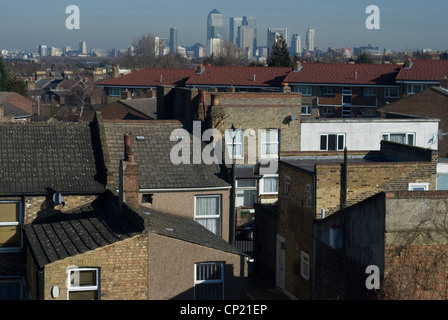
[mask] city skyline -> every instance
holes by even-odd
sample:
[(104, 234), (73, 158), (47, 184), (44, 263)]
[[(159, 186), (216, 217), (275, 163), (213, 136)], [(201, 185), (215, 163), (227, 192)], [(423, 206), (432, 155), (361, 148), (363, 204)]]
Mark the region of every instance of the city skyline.
[(356, 47), (366, 45), (370, 43), (381, 48), (396, 50), (409, 50), (428, 48), (435, 50), (447, 50), (448, 46), (445, 39), (448, 32), (448, 23), (443, 15), (448, 9), (448, 3), (441, 0), (429, 0), (423, 8), (416, 0), (407, 0), (406, 5), (380, 0), (374, 2), (380, 8), (381, 30), (369, 30), (364, 26), (368, 16), (365, 12), (366, 8), (372, 2), (361, 0), (346, 0), (335, 3), (329, 0), (320, 0), (312, 2), (285, 0), (281, 3), (262, 0), (255, 2), (229, 0), (225, 2), (198, 0), (193, 4), (177, 0), (162, 2), (135, 0), (126, 2), (124, 7), (118, 0), (75, 1), (80, 10), (80, 30), (69, 30), (64, 26), (68, 15), (64, 10), (74, 1), (47, 0), (36, 3), (30, 0), (17, 1), (11, 0), (2, 0), (0, 43), (1, 49), (21, 49), (35, 51), (38, 44), (45, 44), (49, 47), (77, 46), (80, 41), (86, 41), (88, 50), (98, 48), (114, 48), (121, 49), (129, 47), (133, 41), (149, 33), (164, 38), (170, 38), (170, 28), (176, 27), (179, 46), (190, 46), (196, 43), (206, 44), (206, 29), (207, 15), (216, 8), (223, 16), (224, 24), (229, 32), (230, 17), (254, 16), (257, 24), (257, 38), (259, 46), (267, 46), (267, 28), (287, 28), (289, 35), (298, 34), (304, 41), (308, 27), (316, 31), (315, 46), (325, 50), (329, 47)]

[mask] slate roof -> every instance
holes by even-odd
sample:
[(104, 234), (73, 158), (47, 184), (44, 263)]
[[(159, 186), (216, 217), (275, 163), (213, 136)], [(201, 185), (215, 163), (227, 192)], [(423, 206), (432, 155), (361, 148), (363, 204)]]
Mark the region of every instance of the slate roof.
[(201, 73), (195, 73), (185, 82), (186, 86), (232, 86), (236, 87), (240, 86), (245, 87), (281, 87), (287, 74), (292, 71), (292, 68), (282, 67), (253, 67), (231, 66), (206, 66), (204, 71)]
[(153, 98), (147, 98), (129, 99), (121, 100), (119, 101), (141, 112), (152, 119), (157, 119), (157, 101), (156, 97), (151, 97)]
[[(129, 132), (133, 135), (132, 144), (132, 149), (134, 153), (134, 158), (140, 169), (139, 178), (139, 185), (141, 189), (162, 189), (195, 188), (228, 187), (231, 186), (226, 181), (222, 166), (218, 165), (197, 164), (193, 164), (190, 157), (190, 164), (173, 164), (170, 158), (170, 153), (173, 147), (179, 143), (178, 141), (170, 141), (171, 134), (174, 130), (183, 128), (182, 123), (176, 120), (153, 120), (129, 121), (105, 121), (104, 119), (103, 123), (105, 135), (105, 142), (108, 153), (109, 161), (106, 165), (108, 169), (112, 174), (109, 187), (118, 188), (118, 171), (119, 163), (124, 157), (124, 134)], [(145, 137), (143, 140), (137, 140), (137, 136)], [(191, 134), (189, 134), (191, 143), (192, 139)], [(187, 135), (187, 130), (183, 132)]]
[(184, 217), (157, 211), (155, 210), (145, 208), (143, 210), (150, 222), (148, 227), (148, 231), (154, 233), (199, 245), (234, 254), (246, 255), (221, 238), (210, 231), (194, 220)]
[(97, 156), (94, 149), (90, 127), (84, 124), (50, 123), (27, 123), (23, 124), (9, 123), (0, 123), (0, 193), (5, 195), (20, 194), (29, 194), (40, 195), (51, 193), (55, 191), (65, 194), (96, 194), (104, 191), (104, 179), (97, 168)]
[(144, 229), (143, 224), (138, 223), (131, 219), (125, 214), (121, 213), (118, 207), (105, 197), (101, 197), (89, 204), (65, 213), (60, 213), (35, 221), (31, 224), (25, 225), (24, 229), (27, 240), (31, 247), (34, 258), (39, 268), (56, 261), (73, 256), (127, 239), (136, 235), (141, 234)]
[(397, 77), (396, 81), (428, 81), (439, 82), (443, 78), (448, 76), (448, 60), (413, 60), (410, 68), (403, 67), (400, 71)]
[(339, 84), (362, 85), (397, 85), (395, 80), (401, 68), (399, 65), (387, 64), (352, 64), (330, 63), (304, 63), (299, 71), (293, 71), (288, 74), (284, 80), (287, 83), (326, 84)]
[(114, 78), (98, 83), (97, 86), (103, 86), (107, 87), (111, 86), (122, 87), (152, 87), (164, 85), (171, 86), (184, 86), (185, 82), (191, 75), (195, 73), (195, 69), (180, 69), (172, 68), (174, 69), (164, 68), (146, 68), (115, 78)]

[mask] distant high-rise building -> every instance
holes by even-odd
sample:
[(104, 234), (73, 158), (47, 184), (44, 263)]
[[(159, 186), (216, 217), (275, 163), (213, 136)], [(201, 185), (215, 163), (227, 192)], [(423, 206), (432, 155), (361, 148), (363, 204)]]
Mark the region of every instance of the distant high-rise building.
[(177, 53), (178, 49), (178, 30), (176, 27), (172, 27), (171, 29), (170, 27), (170, 53), (175, 54)]
[(212, 38), (218, 38), (222, 40), (226, 39), (226, 34), (223, 21), (223, 16), (216, 8), (209, 13), (207, 20), (207, 41)]
[(79, 50), (78, 48), (79, 54), (87, 54), (87, 49), (86, 42), (84, 41), (80, 41), (79, 44)]
[(314, 51), (315, 49), (315, 30), (312, 28), (308, 28), (306, 35), (306, 47), (308, 51)]
[(287, 28), (273, 28), (269, 27), (267, 33), (267, 42), (268, 56), (269, 56), (273, 46), (277, 41), (277, 37), (280, 35), (282, 36), (286, 43), (287, 45), (288, 43), (287, 32)]
[(299, 57), (302, 53), (302, 47), (301, 40), (301, 36), (297, 34), (293, 34), (292, 36), (290, 50), (290, 55), (293, 56), (298, 55)]
[(254, 46), (254, 41), (255, 29), (252, 27), (242, 25), (239, 29), (240, 30), (239, 34), (240, 44), (240, 48), (246, 51), (246, 52), (250, 52), (253, 54), (255, 49)]
[(219, 38), (211, 38), (208, 40), (208, 44), (209, 56), (213, 55), (216, 56), (217, 56), (221, 55), (222, 51), (222, 48), (223, 40)]
[(239, 46), (239, 29), (242, 25), (243, 19), (242, 17), (231, 17), (230, 20), (230, 27), (229, 25), (230, 31), (230, 41), (234, 44), (235, 44)]
[(39, 45), (38, 48), (38, 52), (41, 57), (47, 56), (48, 55), (47, 50), (47, 45)]
[(244, 16), (243, 19), (242, 24), (243, 26), (247, 26), (253, 28), (254, 30), (253, 48), (256, 49), (257, 47), (257, 31), (256, 18), (253, 16)]

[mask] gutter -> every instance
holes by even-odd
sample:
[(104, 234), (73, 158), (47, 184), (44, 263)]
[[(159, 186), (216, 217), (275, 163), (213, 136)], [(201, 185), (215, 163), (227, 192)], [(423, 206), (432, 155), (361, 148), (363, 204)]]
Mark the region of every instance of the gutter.
[(155, 189), (139, 189), (139, 192), (176, 192), (195, 191), (201, 191), (220, 190), (227, 190), (232, 188), (232, 186), (227, 186), (223, 187), (216, 187), (196, 188), (175, 188)]

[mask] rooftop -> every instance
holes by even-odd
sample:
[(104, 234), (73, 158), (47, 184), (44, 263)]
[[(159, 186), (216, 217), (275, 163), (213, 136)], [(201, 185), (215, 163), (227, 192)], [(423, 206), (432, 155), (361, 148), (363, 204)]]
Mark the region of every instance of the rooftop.
[(410, 63), (410, 67), (403, 67), (397, 76), (396, 81), (424, 81), (439, 82), (443, 78), (448, 76), (448, 60), (411, 60)]

